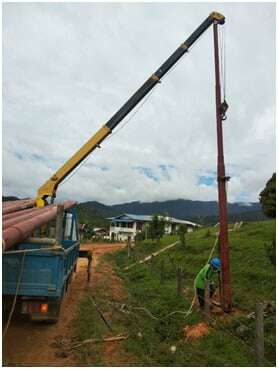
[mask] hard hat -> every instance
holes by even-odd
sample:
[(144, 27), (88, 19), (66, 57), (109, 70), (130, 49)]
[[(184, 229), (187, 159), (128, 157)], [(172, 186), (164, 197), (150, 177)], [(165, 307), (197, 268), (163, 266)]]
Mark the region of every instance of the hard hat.
[(221, 266), (221, 262), (219, 258), (215, 257), (216, 258), (212, 258), (210, 262), (210, 265), (217, 269), (220, 269)]

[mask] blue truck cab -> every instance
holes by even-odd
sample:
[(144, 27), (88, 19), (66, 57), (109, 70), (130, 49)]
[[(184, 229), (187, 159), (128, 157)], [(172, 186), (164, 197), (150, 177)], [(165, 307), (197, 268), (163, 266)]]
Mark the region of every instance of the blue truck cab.
[[(16, 295), (17, 303), (17, 312), (28, 315), (32, 321), (46, 321), (50, 323), (57, 322), (59, 315), (61, 303), (71, 281), (73, 274), (76, 270), (80, 244), (77, 217), (75, 209), (64, 210), (61, 241), (58, 245), (54, 242), (51, 244), (45, 242), (46, 237), (37, 238), (33, 238), (31, 243), (27, 240), (16, 245), (12, 248), (3, 253), (2, 264), (3, 262), (3, 273), (2, 271), (3, 285), (2, 289), (3, 297), (3, 310), (7, 309), (8, 312)], [(55, 233), (55, 222), (47, 225), (48, 229), (48, 233)]]

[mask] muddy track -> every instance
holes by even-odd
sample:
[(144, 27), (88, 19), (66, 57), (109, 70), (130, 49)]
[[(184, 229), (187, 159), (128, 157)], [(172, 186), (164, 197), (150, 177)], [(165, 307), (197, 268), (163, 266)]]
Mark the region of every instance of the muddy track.
[[(73, 355), (65, 357), (59, 353), (53, 344), (60, 338), (68, 337), (69, 339), (73, 337), (73, 325), (79, 303), (88, 286), (87, 279), (87, 259), (78, 259), (77, 270), (73, 278), (72, 282), (63, 302), (61, 309), (61, 314), (58, 323), (54, 325), (50, 325), (42, 323), (33, 323), (22, 319), (22, 316), (14, 316), (3, 344), (3, 366), (76, 366), (75, 359)], [(112, 252), (125, 246), (122, 244), (95, 244), (93, 245), (83, 244), (80, 249), (91, 249), (94, 255), (93, 259), (92, 268), (96, 267), (102, 255), (108, 252)], [(111, 269), (107, 268), (93, 277), (95, 283), (102, 278), (105, 273), (111, 273)]]

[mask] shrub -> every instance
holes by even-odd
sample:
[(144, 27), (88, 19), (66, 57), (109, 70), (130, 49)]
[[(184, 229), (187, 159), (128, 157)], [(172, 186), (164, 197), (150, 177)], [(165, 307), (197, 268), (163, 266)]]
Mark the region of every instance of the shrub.
[(187, 232), (187, 226), (182, 224), (179, 228), (178, 233), (180, 237), (180, 238), (181, 245), (184, 249), (186, 245), (186, 240), (185, 235)]
[(272, 265), (276, 266), (276, 239), (275, 234), (271, 243), (265, 244), (267, 256), (268, 256)]

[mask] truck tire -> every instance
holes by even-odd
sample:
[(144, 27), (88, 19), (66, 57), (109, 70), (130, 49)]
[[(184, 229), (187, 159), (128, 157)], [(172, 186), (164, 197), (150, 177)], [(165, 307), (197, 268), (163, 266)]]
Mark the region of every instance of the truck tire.
[(58, 302), (53, 302), (51, 308), (51, 315), (46, 321), (47, 324), (56, 324), (58, 321), (60, 313), (61, 305), (61, 300), (56, 301)]

